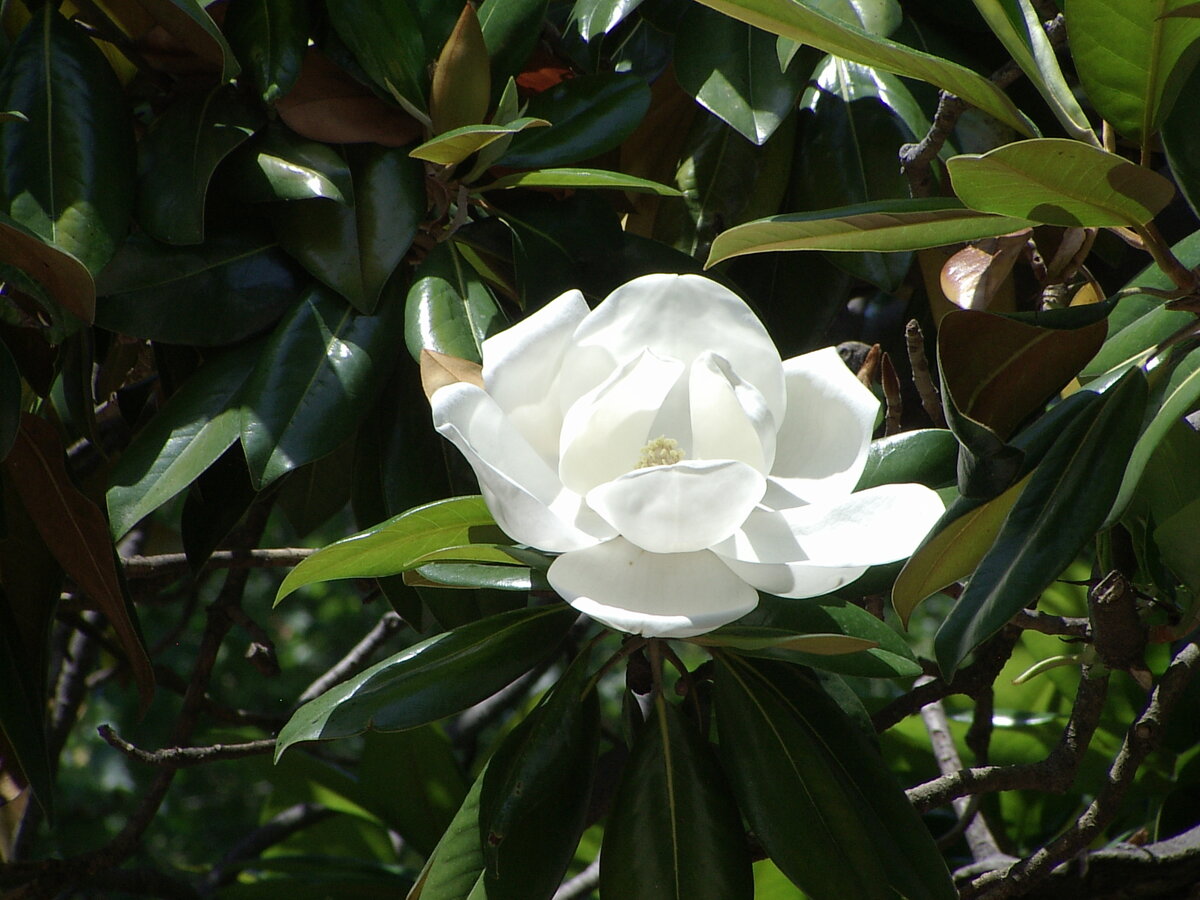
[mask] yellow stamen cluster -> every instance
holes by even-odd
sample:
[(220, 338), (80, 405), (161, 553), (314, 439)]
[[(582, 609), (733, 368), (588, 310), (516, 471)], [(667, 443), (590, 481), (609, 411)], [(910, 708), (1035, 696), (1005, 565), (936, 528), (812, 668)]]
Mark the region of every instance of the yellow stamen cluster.
[(677, 440), (663, 436), (659, 436), (646, 444), (640, 451), (638, 462), (634, 468), (638, 469), (678, 463), (686, 457)]

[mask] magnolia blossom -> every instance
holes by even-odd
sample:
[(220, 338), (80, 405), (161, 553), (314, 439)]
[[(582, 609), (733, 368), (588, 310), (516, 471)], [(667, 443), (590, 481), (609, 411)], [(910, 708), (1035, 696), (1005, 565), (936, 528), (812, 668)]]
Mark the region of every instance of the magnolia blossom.
[(864, 466), (879, 404), (830, 347), (783, 361), (762, 324), (740, 298), (716, 282), (697, 275), (644, 276), (622, 285), (591, 311), (579, 291), (571, 291), (482, 345), (482, 377), (440, 386), (430, 396), (436, 428), (465, 454), (498, 525), (515, 540), (558, 555), (548, 570), (549, 583), (575, 608), (617, 630), (649, 636), (689, 637), (733, 621), (756, 607), (758, 590), (790, 598), (821, 596), (848, 584), (872, 565), (902, 559), (911, 553), (944, 509), (936, 493), (919, 484), (895, 484), (854, 492)]

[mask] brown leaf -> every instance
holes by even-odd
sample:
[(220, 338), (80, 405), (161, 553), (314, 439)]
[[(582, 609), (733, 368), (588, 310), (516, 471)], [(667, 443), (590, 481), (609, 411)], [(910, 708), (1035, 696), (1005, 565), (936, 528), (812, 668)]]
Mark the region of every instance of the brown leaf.
[(940, 283), (945, 296), (959, 307), (966, 309), (988, 309), (1006, 281), (1028, 240), (1030, 229), (982, 241), (958, 251), (944, 265), (941, 272)]
[(92, 278), (84, 265), (68, 253), (49, 245), (15, 225), (0, 223), (0, 258), (20, 269), (44, 288), (51, 298), (64, 309), (88, 323), (94, 320), (95, 290)]
[(409, 115), (387, 104), (311, 47), (305, 57), (299, 77), (292, 90), (277, 102), (276, 107), (282, 120), (299, 135), (315, 140), (330, 143), (361, 143), (372, 142), (391, 147), (404, 146), (421, 137), (421, 125)]
[(104, 4), (108, 15), (135, 43), (143, 58), (155, 69), (177, 75), (220, 75), (224, 60), (224, 51), (217, 39), (171, 0), (109, 0)]
[(66, 471), (63, 448), (53, 425), (46, 420), (24, 413), (16, 440), (3, 464), (38, 532), (63, 569), (92, 600), (109, 621), (127, 658), (138, 687), (142, 710), (148, 706), (154, 691), (154, 675), (134, 614), (121, 585), (105, 518), (99, 508), (75, 487)]
[(483, 35), (474, 7), (468, 1), (438, 57), (432, 75), (429, 107), (434, 133), (439, 134), (463, 126), (482, 123), (487, 115), (490, 97), (490, 61)]
[(420, 360), (420, 370), (422, 385), (427, 398), (431, 400), (433, 395), (439, 388), (455, 383), (464, 382), (485, 388), (482, 376), (482, 367), (474, 362), (423, 348)]

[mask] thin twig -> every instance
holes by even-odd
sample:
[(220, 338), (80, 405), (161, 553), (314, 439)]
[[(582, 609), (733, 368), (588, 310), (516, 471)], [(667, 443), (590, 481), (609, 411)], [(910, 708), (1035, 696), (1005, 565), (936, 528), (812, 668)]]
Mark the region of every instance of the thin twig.
[(895, 368), (888, 353), (884, 352), (881, 357), (880, 378), (886, 402), (886, 412), (884, 430), (886, 437), (902, 431), (903, 401), (899, 379)]
[(1121, 803), (1143, 761), (1159, 745), (1169, 712), (1182, 695), (1200, 663), (1200, 644), (1190, 642), (1178, 653), (1152, 693), (1145, 710), (1128, 729), (1122, 746), (1109, 770), (1105, 785), (1076, 821), (1053, 841), (1008, 868), (980, 876), (962, 892), (963, 898), (980, 897), (989, 900), (1003, 900), (1023, 894), (1027, 887), (1047, 877), (1055, 867), (1086, 847), (1103, 832), (1119, 811)]
[(394, 611), (388, 610), (370, 631), (337, 663), (311, 683), (299, 697), (297, 704), (301, 705), (319, 696), (364, 668), (370, 657), (394, 635), (405, 626), (404, 620)]
[(282, 810), (265, 823), (244, 837), (227, 852), (206, 875), (202, 883), (203, 893), (209, 894), (218, 888), (233, 881), (237, 874), (243, 861), (257, 857), (265, 850), (280, 843), (299, 831), (332, 817), (335, 812), (319, 804), (304, 801)]
[[(212, 553), (205, 562), (205, 567), (230, 569), (245, 568), (270, 568), (294, 566), (318, 551), (311, 548), (268, 548), (243, 550), (219, 550)], [(189, 573), (191, 569), (185, 553), (173, 553), (153, 556), (131, 556), (122, 560), (124, 573), (127, 578), (142, 578), (172, 576), (178, 577)]]
[(1061, 617), (1033, 610), (1021, 610), (1012, 618), (1011, 623), (1020, 628), (1049, 635), (1069, 637), (1088, 642), (1091, 637), (1090, 620), (1084, 617)]
[(905, 341), (914, 383), (919, 395), (922, 406), (934, 427), (945, 427), (945, 420), (938, 389), (934, 382), (925, 351), (924, 336), (917, 321), (913, 319), (908, 322), (905, 329)]
[(102, 739), (129, 758), (145, 764), (172, 769), (184, 768), (216, 761), (242, 758), (271, 752), (275, 746), (275, 740), (271, 738), (234, 744), (216, 744), (205, 746), (171, 747), (153, 751), (144, 750), (124, 740), (108, 724), (102, 724), (97, 730)]
[(589, 895), (595, 890), (599, 883), (600, 865), (600, 859), (598, 855), (584, 870), (561, 885), (554, 894), (552, 900), (575, 900)]

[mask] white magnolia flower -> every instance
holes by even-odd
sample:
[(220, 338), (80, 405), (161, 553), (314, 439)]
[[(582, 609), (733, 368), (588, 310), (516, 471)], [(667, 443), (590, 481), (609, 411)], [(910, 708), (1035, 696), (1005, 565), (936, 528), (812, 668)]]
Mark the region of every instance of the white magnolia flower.
[(887, 485), (853, 493), (863, 469), (878, 407), (876, 397), (852, 375), (832, 347), (783, 361), (762, 324), (740, 298), (719, 284), (698, 275), (648, 275), (622, 285), (591, 311), (579, 291), (568, 292), (516, 325), (482, 343), (482, 385), (462, 381), (441, 386), (430, 397), (436, 426), (467, 457), (496, 522), (515, 540), (558, 555), (547, 573), (552, 587), (578, 610), (618, 630), (649, 636), (689, 637), (738, 619), (756, 606), (758, 590), (794, 599), (828, 594), (856, 579), (870, 566), (908, 557), (944, 509), (936, 493), (917, 484)]

